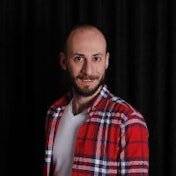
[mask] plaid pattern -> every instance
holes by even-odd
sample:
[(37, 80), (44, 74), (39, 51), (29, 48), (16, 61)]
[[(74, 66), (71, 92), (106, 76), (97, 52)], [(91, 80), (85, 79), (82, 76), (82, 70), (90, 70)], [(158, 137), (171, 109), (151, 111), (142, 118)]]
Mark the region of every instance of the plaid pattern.
[[(88, 108), (88, 119), (79, 129), (76, 141), (72, 172), (72, 176), (116, 176), (148, 176), (149, 162), (148, 137), (148, 130), (144, 119), (142, 115), (130, 105), (126, 102), (110, 93), (105, 85), (90, 108)], [(52, 151), (54, 138), (58, 124), (66, 106), (71, 99), (71, 95), (67, 94), (53, 104), (48, 111), (46, 125), (46, 144), (44, 174), (44, 176), (52, 175)]]

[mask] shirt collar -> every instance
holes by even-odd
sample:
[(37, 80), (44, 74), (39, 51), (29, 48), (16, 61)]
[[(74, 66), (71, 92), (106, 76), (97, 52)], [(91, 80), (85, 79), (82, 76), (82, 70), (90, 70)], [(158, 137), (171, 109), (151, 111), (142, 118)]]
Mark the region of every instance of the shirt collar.
[(103, 85), (102, 89), (101, 90), (95, 98), (91, 105), (90, 105), (88, 109), (88, 113), (90, 113), (90, 112), (95, 110), (98, 109), (99, 105), (99, 104), (105, 102), (102, 100), (105, 100), (108, 96), (109, 98), (110, 94), (109, 90), (108, 90), (106, 85)]
[[(103, 104), (104, 100), (110, 96), (111, 96), (111, 95), (108, 89), (106, 84), (105, 83), (102, 87), (102, 88), (95, 98), (94, 99), (92, 103), (90, 105), (87, 110), (88, 113), (92, 112), (90, 111), (98, 110), (99, 105), (102, 104)], [(71, 100), (73, 97), (71, 96), (73, 96), (71, 92), (69, 92), (65, 95), (67, 96), (63, 96), (66, 97), (63, 99), (65, 99), (64, 103), (62, 100), (62, 108), (66, 108), (64, 107), (67, 106), (67, 105)]]

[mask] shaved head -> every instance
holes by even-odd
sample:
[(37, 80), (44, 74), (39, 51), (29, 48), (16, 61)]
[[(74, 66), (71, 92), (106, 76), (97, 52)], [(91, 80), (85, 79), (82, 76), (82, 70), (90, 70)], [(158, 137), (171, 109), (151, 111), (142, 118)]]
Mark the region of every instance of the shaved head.
[(66, 38), (65, 42), (65, 46), (64, 50), (66, 54), (67, 52), (67, 51), (69, 47), (69, 45), (73, 42), (71, 41), (75, 38), (77, 38), (77, 36), (85, 33), (91, 33), (95, 34), (94, 36), (100, 37), (102, 40), (102, 42), (105, 46), (107, 52), (107, 42), (105, 37), (101, 30), (97, 27), (89, 24), (79, 24), (81, 25), (77, 25), (72, 28)]

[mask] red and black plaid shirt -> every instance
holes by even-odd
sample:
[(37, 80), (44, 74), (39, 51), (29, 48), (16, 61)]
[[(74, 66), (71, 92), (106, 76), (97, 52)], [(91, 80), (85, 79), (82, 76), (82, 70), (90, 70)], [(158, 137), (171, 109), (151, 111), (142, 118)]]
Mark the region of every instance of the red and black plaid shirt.
[[(91, 176), (95, 175), (112, 176), (147, 176), (149, 167), (148, 133), (147, 127), (143, 117), (141, 114), (125, 101), (115, 96), (109, 92), (106, 86), (104, 86), (92, 105), (88, 109), (88, 116), (87, 120), (79, 129), (76, 141), (72, 172), (72, 176)], [(44, 176), (49, 176), (52, 172), (52, 152), (54, 140), (58, 125), (65, 108), (72, 98), (67, 94), (53, 104), (48, 111), (46, 125), (46, 144), (44, 174)]]

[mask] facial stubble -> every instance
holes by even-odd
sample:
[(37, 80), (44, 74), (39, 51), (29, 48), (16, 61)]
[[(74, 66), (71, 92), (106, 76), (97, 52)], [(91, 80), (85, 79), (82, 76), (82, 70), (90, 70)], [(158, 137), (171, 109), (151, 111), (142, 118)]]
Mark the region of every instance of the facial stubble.
[(106, 69), (105, 71), (103, 75), (102, 75), (100, 80), (99, 82), (94, 88), (90, 89), (89, 86), (85, 86), (84, 89), (78, 86), (76, 82), (77, 79), (86, 79), (95, 80), (99, 78), (98, 76), (90, 75), (78, 75), (76, 78), (72, 76), (71, 72), (68, 69), (67, 71), (67, 75), (71, 86), (77, 95), (86, 97), (91, 96), (105, 83)]

